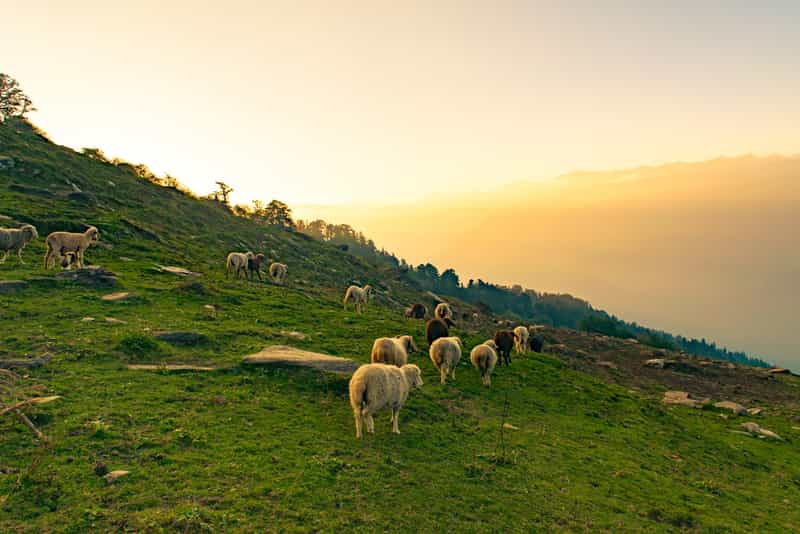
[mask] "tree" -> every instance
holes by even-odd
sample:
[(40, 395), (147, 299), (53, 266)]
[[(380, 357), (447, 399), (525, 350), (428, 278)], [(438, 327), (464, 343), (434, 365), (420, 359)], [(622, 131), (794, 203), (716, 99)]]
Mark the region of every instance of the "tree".
[(277, 200), (273, 200), (265, 207), (264, 211), (265, 221), (269, 224), (291, 229), (295, 227), (291, 211), (287, 204)]
[(0, 72), (0, 123), (5, 121), (5, 119), (13, 116), (24, 117), (27, 112), (31, 111), (35, 111), (32, 101), (21, 89), (17, 80), (6, 74)]
[(216, 201), (221, 202), (226, 205), (229, 205), (229, 196), (233, 189), (222, 181), (217, 181), (216, 183), (219, 188), (218, 190), (212, 193), (213, 196)]

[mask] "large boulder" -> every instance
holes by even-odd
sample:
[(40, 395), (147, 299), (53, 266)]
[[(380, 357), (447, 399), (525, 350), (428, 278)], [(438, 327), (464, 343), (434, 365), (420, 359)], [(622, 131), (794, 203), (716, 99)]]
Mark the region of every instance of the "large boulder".
[(351, 374), (358, 368), (359, 364), (352, 360), (314, 352), (305, 351), (282, 345), (276, 345), (265, 348), (261, 352), (245, 356), (241, 362), (245, 365), (268, 366), (272, 365), (309, 367), (318, 370)]
[(736, 415), (744, 416), (748, 415), (747, 409), (743, 406), (735, 402), (729, 401), (721, 401), (714, 404), (714, 407), (725, 410), (728, 410), (732, 412)]
[(7, 294), (14, 293), (23, 289), (28, 286), (25, 281), (17, 280), (0, 280), (0, 294)]
[(704, 398), (700, 399), (692, 398), (688, 392), (682, 391), (666, 391), (663, 396), (662, 403), (680, 405), (696, 408), (700, 408), (709, 403), (711, 399)]

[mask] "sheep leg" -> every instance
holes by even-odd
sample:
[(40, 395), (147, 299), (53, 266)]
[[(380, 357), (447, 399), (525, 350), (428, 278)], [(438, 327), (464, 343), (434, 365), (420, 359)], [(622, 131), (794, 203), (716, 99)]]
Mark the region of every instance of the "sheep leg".
[(9, 251), (4, 251), (3, 254), (2, 259), (0, 259), (0, 263), (4, 263), (5, 262), (7, 257), (9, 253)]
[(22, 248), (21, 248), (17, 250), (17, 254), (19, 262), (24, 265), (25, 263), (22, 257)]
[(451, 377), (454, 381), (456, 377), (455, 374), (456, 371), (454, 367), (451, 371)]
[(365, 413), (365, 416), (367, 428), (368, 433), (374, 434), (374, 421), (373, 417), (371, 413)]
[(400, 434), (398, 421), (399, 417), (399, 407), (393, 407), (392, 410), (392, 432), (396, 434)]
[(440, 381), (441, 385), (446, 383), (446, 379), (448, 372), (447, 368), (443, 366), (440, 370)]
[(361, 410), (359, 409), (354, 411), (354, 415), (356, 431), (356, 438), (361, 440), (362, 436), (362, 419)]

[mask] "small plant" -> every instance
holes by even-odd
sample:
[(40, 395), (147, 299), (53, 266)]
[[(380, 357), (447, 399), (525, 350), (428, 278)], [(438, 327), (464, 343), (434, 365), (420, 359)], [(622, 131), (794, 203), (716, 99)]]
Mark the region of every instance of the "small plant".
[(161, 355), (163, 351), (159, 344), (151, 337), (143, 334), (129, 334), (122, 339), (118, 346), (118, 350), (129, 356), (138, 358), (142, 358), (150, 356)]

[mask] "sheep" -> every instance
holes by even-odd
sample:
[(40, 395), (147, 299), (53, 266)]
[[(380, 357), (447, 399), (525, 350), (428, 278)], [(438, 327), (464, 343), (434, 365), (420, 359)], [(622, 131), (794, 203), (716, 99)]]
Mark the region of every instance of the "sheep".
[(0, 263), (4, 263), (9, 253), (13, 251), (17, 252), (18, 259), (21, 264), (26, 264), (22, 258), (22, 251), (26, 245), (38, 237), (38, 233), (35, 227), (29, 224), (25, 224), (19, 228), (14, 229), (10, 228), (0, 228), (0, 249), (3, 253), (2, 259), (0, 259)]
[(515, 349), (517, 353), (521, 355), (526, 353), (527, 351), (529, 339), (529, 332), (527, 328), (523, 326), (519, 326), (513, 329), (516, 336), (515, 339)]
[(537, 334), (530, 337), (529, 341), (530, 349), (537, 353), (541, 353), (543, 348), (544, 342), (544, 338), (541, 334)]
[(498, 359), (497, 352), (497, 346), (493, 340), (487, 340), (482, 344), (475, 346), (470, 353), (470, 359), (473, 365), (479, 373), (483, 384), (488, 387), (491, 385), (491, 376)]
[(472, 319), (474, 322), (478, 322), (479, 318), (479, 314), (476, 312), (472, 314)]
[(430, 320), (426, 323), (426, 338), (429, 345), (433, 343), (436, 339), (449, 336), (449, 330), (447, 322), (440, 319), (435, 318)]
[(253, 274), (257, 275), (259, 281), (262, 281), (261, 274), (261, 267), (266, 261), (264, 254), (260, 253), (253, 255), (249, 255), (247, 259), (247, 275), (248, 279), (253, 279)]
[(412, 336), (408, 335), (405, 335), (392, 338), (383, 337), (379, 338), (374, 341), (371, 353), (371, 363), (382, 363), (401, 367), (407, 363), (409, 354), (418, 350)]
[(427, 309), (422, 303), (416, 303), (405, 311), (405, 317), (420, 319), (424, 319), (427, 314)]
[(275, 283), (283, 285), (285, 281), (288, 271), (288, 265), (282, 263), (274, 262), (269, 265), (269, 274)]
[(445, 384), (448, 373), (455, 380), (455, 370), (461, 358), (462, 346), (460, 338), (454, 336), (452, 337), (444, 337), (436, 339), (431, 345), (429, 349), (429, 354), (431, 360), (440, 372), (440, 376), (441, 384)]
[(517, 337), (516, 333), (511, 330), (500, 330), (496, 331), (493, 339), (498, 348), (498, 355), (507, 367), (511, 361), (510, 355), (511, 351), (515, 344)]
[(71, 270), (74, 265), (76, 264), (77, 258), (76, 259), (77, 254), (75, 252), (67, 251), (63, 247), (59, 254), (61, 258), (60, 264), (63, 270)]
[(249, 261), (256, 256), (251, 252), (242, 253), (240, 252), (230, 252), (226, 259), (226, 279), (233, 271), (234, 277), (240, 277), (243, 273), (246, 277)]
[(47, 270), (51, 264), (55, 268), (56, 260), (69, 251), (75, 254), (75, 265), (79, 268), (84, 267), (84, 253), (92, 243), (99, 241), (99, 232), (97, 228), (90, 225), (84, 233), (75, 233), (59, 231), (49, 234), (46, 239), (47, 251), (44, 260), (44, 266)]
[(347, 288), (343, 301), (343, 306), (346, 311), (348, 301), (352, 300), (355, 306), (356, 311), (360, 314), (367, 304), (372, 294), (373, 289), (370, 285), (366, 285), (362, 288), (355, 285), (352, 285)]
[(435, 307), (434, 314), (435, 318), (441, 319), (443, 320), (448, 319), (452, 320), (453, 314), (452, 310), (447, 303), (440, 303)]
[(410, 363), (399, 368), (393, 365), (377, 364), (367, 364), (359, 367), (353, 375), (349, 383), (349, 395), (354, 414), (357, 440), (362, 438), (362, 424), (366, 423), (367, 432), (374, 433), (374, 425), (373, 414), (379, 410), (385, 408), (391, 409), (392, 432), (399, 435), (398, 418), (400, 409), (406, 401), (411, 390), (423, 386), (420, 368)]

